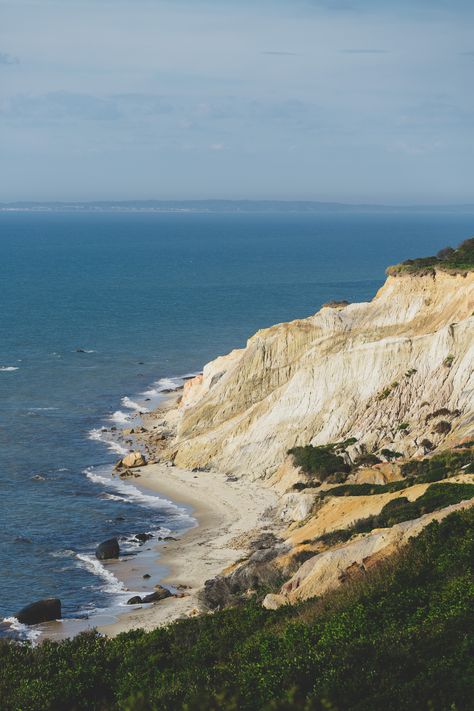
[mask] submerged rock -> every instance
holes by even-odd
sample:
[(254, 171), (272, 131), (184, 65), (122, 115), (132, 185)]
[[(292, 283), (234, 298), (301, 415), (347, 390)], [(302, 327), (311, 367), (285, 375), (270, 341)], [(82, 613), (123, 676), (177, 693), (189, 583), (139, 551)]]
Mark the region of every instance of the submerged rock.
[(117, 559), (120, 554), (120, 549), (117, 537), (105, 541), (98, 545), (95, 552), (97, 559), (102, 560), (113, 559)]
[(32, 625), (50, 621), (56, 620), (61, 618), (61, 601), (57, 598), (48, 598), (33, 603), (21, 609), (15, 616), (21, 624)]

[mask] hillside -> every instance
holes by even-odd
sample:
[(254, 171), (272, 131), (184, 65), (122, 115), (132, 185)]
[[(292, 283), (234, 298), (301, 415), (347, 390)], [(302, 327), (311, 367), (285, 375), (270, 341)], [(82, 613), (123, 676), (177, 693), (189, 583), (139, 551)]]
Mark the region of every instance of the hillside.
[(3, 709), (28, 711), (125, 709), (129, 711), (180, 709), (208, 711), (228, 709), (377, 711), (470, 710), (474, 691), (474, 641), (472, 636), (474, 600), (474, 511), (452, 514), (440, 524), (433, 524), (388, 563), (326, 597), (271, 613), (253, 604), (182, 622), (148, 633), (134, 631), (111, 640), (90, 633), (62, 643), (47, 642), (35, 650), (8, 643), (0, 644), (0, 695)]

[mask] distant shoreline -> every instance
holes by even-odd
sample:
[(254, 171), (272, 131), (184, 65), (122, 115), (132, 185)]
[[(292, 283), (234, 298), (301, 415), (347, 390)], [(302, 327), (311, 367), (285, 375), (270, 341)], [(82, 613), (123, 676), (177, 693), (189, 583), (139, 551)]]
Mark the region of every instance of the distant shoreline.
[(348, 213), (371, 212), (375, 213), (406, 212), (428, 212), (474, 211), (474, 204), (460, 204), (432, 205), (417, 204), (413, 205), (395, 204), (391, 205), (383, 204), (330, 202), (297, 200), (293, 201), (273, 200), (126, 200), (122, 201), (13, 201), (0, 203), (0, 213), (9, 213), (28, 212), (38, 214), (63, 213), (171, 213), (224, 214), (228, 213), (243, 214), (268, 213), (274, 212), (314, 214), (339, 212)]

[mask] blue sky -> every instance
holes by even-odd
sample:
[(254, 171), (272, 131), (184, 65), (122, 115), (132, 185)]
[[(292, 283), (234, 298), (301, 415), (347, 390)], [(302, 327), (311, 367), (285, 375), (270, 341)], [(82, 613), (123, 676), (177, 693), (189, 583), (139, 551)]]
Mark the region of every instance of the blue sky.
[(0, 200), (200, 199), (205, 198), (304, 199), (383, 203), (449, 203), (474, 202), (472, 170), (474, 163), (474, 3), (457, 0), (216, 0), (212, 2), (176, 0), (0, 0)]

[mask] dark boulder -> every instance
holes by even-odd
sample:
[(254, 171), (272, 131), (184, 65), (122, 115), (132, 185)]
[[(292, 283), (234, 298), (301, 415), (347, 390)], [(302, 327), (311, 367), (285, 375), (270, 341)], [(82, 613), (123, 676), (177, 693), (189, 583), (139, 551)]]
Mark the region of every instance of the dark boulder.
[(98, 545), (95, 552), (97, 559), (102, 560), (112, 559), (116, 559), (120, 556), (120, 551), (119, 544), (117, 538), (113, 538), (105, 541)]
[(139, 596), (134, 596), (128, 600), (127, 603), (129, 605), (141, 604), (142, 602), (142, 598)]
[(153, 537), (152, 534), (147, 533), (143, 532), (144, 533), (139, 533), (135, 534), (134, 538), (139, 541), (141, 542), (145, 542)]
[(159, 601), (171, 596), (171, 592), (167, 589), (159, 585), (157, 585), (154, 592), (142, 598), (142, 603), (149, 603)]
[(56, 598), (50, 598), (35, 602), (21, 609), (15, 616), (21, 624), (32, 625), (55, 620), (61, 618), (61, 601)]

